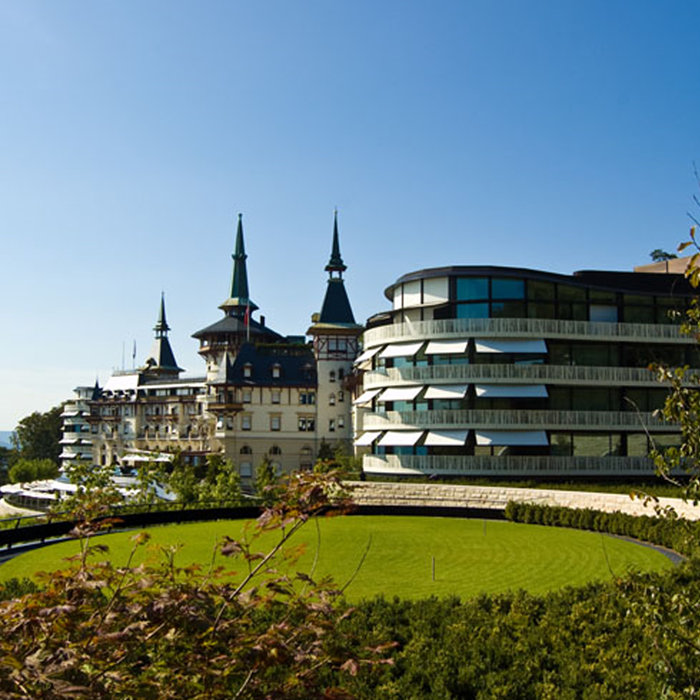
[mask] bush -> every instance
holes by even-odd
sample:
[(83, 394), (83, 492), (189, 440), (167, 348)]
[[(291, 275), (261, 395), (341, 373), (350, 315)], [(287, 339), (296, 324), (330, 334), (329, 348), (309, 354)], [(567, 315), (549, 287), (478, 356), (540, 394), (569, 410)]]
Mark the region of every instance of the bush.
[(575, 509), (535, 504), (509, 502), (504, 510), (506, 519), (514, 522), (533, 523), (589, 530), (631, 537), (668, 548), (687, 556), (692, 555), (697, 548), (696, 544), (700, 535), (700, 523), (677, 518), (642, 516), (634, 516), (618, 512), (610, 513), (588, 509)]

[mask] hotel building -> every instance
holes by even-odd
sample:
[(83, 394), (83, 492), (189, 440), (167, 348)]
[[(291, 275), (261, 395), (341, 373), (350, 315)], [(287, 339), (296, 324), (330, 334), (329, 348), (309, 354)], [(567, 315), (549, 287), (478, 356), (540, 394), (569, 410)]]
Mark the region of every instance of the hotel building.
[(582, 271), (569, 276), (519, 268), (467, 266), (426, 269), (404, 275), (385, 290), (392, 308), (369, 319), (363, 338), (363, 352), (354, 363), (363, 389), (355, 400), (356, 449), (363, 451), (363, 471), (372, 474), (419, 475), (474, 475), (531, 477), (634, 476), (654, 473), (648, 452), (651, 445), (666, 446), (678, 443), (678, 430), (654, 415), (666, 396), (648, 365), (655, 362), (700, 367), (696, 340), (680, 333), (678, 314), (686, 308), (694, 292), (681, 273)]

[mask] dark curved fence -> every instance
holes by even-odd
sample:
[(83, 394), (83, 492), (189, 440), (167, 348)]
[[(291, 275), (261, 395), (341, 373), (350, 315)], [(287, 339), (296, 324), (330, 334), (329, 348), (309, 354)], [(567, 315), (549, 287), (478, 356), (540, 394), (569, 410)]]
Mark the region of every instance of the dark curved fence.
[[(169, 524), (222, 520), (248, 519), (257, 518), (261, 511), (261, 506), (221, 506), (193, 508), (180, 506), (163, 510), (144, 510), (132, 512), (116, 512), (109, 517), (109, 527), (100, 532), (107, 532)], [(36, 516), (21, 516), (8, 522), (14, 522), (14, 526), (10, 525), (0, 530), (0, 559), (19, 553), (18, 549), (22, 550), (55, 542), (69, 537), (69, 533), (78, 524), (76, 520), (56, 519), (46, 515), (44, 519)], [(368, 505), (355, 507), (350, 514), (357, 515), (407, 515), (431, 517), (454, 517), (503, 520), (505, 516), (503, 510), (461, 507)], [(32, 521), (32, 524), (22, 525), (22, 521)]]

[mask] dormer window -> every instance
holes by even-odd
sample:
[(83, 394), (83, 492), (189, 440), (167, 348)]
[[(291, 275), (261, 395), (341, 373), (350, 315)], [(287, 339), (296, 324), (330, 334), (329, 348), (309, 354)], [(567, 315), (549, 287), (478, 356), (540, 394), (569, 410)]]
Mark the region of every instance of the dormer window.
[(243, 374), (244, 378), (251, 378), (252, 376), (252, 364), (248, 363), (246, 363), (243, 367)]
[(275, 378), (280, 378), (281, 376), (281, 366), (278, 364), (274, 364), (272, 367), (272, 377)]

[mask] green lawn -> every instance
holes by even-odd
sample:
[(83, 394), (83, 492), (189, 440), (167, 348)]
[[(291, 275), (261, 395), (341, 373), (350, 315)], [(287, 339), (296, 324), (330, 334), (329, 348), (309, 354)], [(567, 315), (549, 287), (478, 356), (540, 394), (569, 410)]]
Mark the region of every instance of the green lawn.
[[(521, 588), (537, 593), (622, 575), (629, 569), (658, 570), (672, 566), (667, 558), (649, 548), (597, 533), (507, 522), (423, 517), (354, 516), (318, 519), (319, 535), (312, 521), (295, 537), (295, 544), (305, 543), (305, 553), (294, 569), (309, 573), (313, 560), (318, 558), (314, 576), (331, 574), (339, 585), (344, 585), (353, 575), (369, 543), (366, 559), (345, 593), (350, 600), (357, 600), (379, 594), (415, 599), (432, 595), (442, 596), (454, 594), (466, 597)], [(239, 538), (243, 525), (239, 520), (149, 528), (151, 540), (143, 556), (160, 557), (154, 545), (182, 545), (175, 562), (184, 565), (196, 561), (208, 566), (217, 541), (225, 535)], [(64, 558), (78, 552), (78, 542), (72, 541), (26, 553), (0, 566), (0, 580), (33, 575), (36, 571), (59, 568)], [(99, 543), (109, 545), (109, 555), (117, 565), (126, 562), (133, 533), (118, 533), (99, 537)], [(435, 581), (431, 578), (433, 557), (435, 561)], [(217, 562), (228, 564), (230, 560), (218, 557)]]

